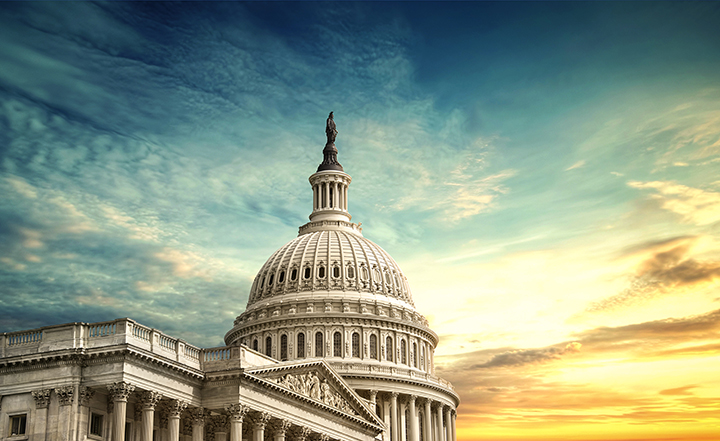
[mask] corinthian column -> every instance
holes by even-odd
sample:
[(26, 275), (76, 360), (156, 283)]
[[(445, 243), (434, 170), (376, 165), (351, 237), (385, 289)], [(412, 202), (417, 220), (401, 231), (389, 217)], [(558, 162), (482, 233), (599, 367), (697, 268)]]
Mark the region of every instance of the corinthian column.
[(171, 400), (168, 404), (167, 408), (168, 414), (169, 441), (179, 441), (180, 435), (180, 416), (187, 406), (187, 403), (179, 400)]
[(110, 394), (113, 404), (113, 422), (112, 441), (125, 441), (125, 425), (127, 405), (127, 397), (134, 391), (135, 386), (122, 381), (107, 385), (107, 388)]
[(36, 420), (33, 426), (33, 429), (31, 433), (30, 441), (45, 441), (47, 432), (47, 424), (48, 408), (50, 399), (51, 389), (41, 389), (32, 391), (31, 393), (35, 401), (36, 407)]
[(423, 426), (424, 432), (424, 441), (432, 441), (433, 438), (432, 433), (432, 420), (431, 405), (431, 401), (428, 397), (424, 401), (424, 428)]
[(267, 424), (271, 417), (269, 413), (265, 412), (256, 412), (252, 419), (253, 425), (253, 441), (264, 441), (264, 431)]
[(398, 410), (398, 405), (397, 400), (399, 393), (397, 392), (392, 392), (391, 395), (391, 441), (400, 441), (399, 433)]
[(411, 395), (408, 400), (409, 414), (410, 421), (409, 428), (410, 432), (409, 441), (419, 441), (418, 413), (416, 407), (416, 395)]
[[(143, 414), (143, 441), (153, 441), (153, 435), (154, 417), (155, 407), (162, 397), (160, 393), (152, 391), (145, 391), (140, 394), (139, 401)], [(120, 441), (125, 439), (123, 438), (112, 441)], [(124, 419), (123, 421), (123, 427), (124, 425)]]
[(285, 441), (286, 434), (291, 426), (291, 422), (287, 420), (282, 419), (280, 420), (276, 420), (273, 425), (274, 433), (274, 441)]
[(445, 406), (445, 414), (446, 434), (446, 438), (445, 436), (446, 441), (452, 441), (453, 439), (452, 429), (451, 416), (451, 407), (449, 406)]
[(204, 408), (196, 408), (191, 410), (191, 414), (193, 423), (192, 428), (192, 441), (203, 441), (204, 435), (204, 428), (206, 417), (206, 412)]
[(228, 404), (225, 408), (229, 415), (230, 427), (230, 441), (242, 441), (242, 426), (244, 418), (247, 413), (249, 409), (248, 407), (238, 403), (235, 404), (229, 405)]

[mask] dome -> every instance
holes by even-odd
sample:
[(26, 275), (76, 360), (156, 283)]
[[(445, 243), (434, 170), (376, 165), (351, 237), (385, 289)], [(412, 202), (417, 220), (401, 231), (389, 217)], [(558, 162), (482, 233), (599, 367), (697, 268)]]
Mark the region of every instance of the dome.
[[(318, 292), (343, 292), (346, 297), (359, 292), (359, 297), (369, 295), (376, 298), (382, 295), (384, 300), (393, 299), (397, 302), (412, 306), (412, 299), (407, 279), (398, 265), (386, 251), (376, 244), (362, 236), (357, 229), (337, 227), (337, 222), (325, 221), (306, 232), (301, 234), (276, 251), (265, 263), (256, 276), (249, 295), (248, 310), (256, 303), (266, 304), (268, 300), (288, 296), (295, 298), (304, 293), (314, 293), (317, 298)], [(337, 229), (321, 229), (325, 223), (324, 228), (335, 225)]]

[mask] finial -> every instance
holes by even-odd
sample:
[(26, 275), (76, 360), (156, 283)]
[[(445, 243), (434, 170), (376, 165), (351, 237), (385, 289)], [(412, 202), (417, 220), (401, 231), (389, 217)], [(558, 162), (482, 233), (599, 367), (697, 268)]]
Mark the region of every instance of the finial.
[(334, 170), (343, 171), (342, 165), (338, 162), (337, 157), (338, 150), (335, 146), (335, 142), (338, 132), (334, 120), (332, 111), (331, 111), (326, 121), (326, 131), (327, 141), (323, 151), (324, 160), (319, 166), (317, 170), (318, 172), (326, 170)]

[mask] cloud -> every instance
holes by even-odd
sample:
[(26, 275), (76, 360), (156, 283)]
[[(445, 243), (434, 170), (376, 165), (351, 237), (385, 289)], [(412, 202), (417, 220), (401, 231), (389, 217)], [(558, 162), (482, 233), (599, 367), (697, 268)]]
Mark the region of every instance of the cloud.
[(698, 388), (698, 385), (688, 385), (684, 386), (675, 388), (665, 389), (658, 392), (661, 395), (669, 395), (673, 396), (680, 395), (693, 395), (693, 393), (689, 390)]
[(707, 225), (720, 221), (720, 193), (691, 187), (667, 181), (655, 181), (647, 182), (631, 181), (627, 183), (632, 188), (657, 190), (650, 197), (659, 201), (662, 208), (680, 215), (684, 222), (700, 225)]
[(700, 260), (689, 256), (698, 238), (686, 236), (644, 244), (625, 251), (639, 254), (650, 251), (650, 255), (640, 262), (637, 266), (628, 288), (617, 294), (592, 303), (587, 309), (588, 313), (613, 311), (622, 308), (639, 305), (661, 296), (682, 294), (687, 289), (694, 289), (713, 283), (720, 278), (720, 261), (710, 260)]
[(582, 344), (576, 342), (572, 342), (560, 347), (555, 347), (536, 349), (529, 349), (508, 351), (494, 356), (486, 362), (473, 366), (475, 368), (515, 367), (529, 364), (533, 364), (556, 360), (569, 353), (579, 352)]
[(579, 161), (578, 161), (564, 170), (565, 171), (567, 171), (583, 167), (585, 165), (586, 161), (585, 160), (581, 160)]

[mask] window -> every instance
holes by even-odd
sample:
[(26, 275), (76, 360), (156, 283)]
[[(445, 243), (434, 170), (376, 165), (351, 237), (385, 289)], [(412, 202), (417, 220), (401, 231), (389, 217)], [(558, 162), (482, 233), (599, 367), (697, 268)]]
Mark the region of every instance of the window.
[(380, 271), (378, 268), (374, 268), (373, 271), (373, 280), (377, 283), (381, 283), (382, 281), (382, 276)]
[(355, 278), (354, 269), (352, 266), (348, 266), (347, 269), (347, 277), (351, 279)]
[(315, 356), (318, 357), (322, 357), (323, 355), (323, 334), (321, 331), (317, 331), (315, 335)]
[(265, 283), (265, 277), (263, 277), (261, 281), (260, 288), (263, 288)]
[(103, 414), (91, 413), (89, 434), (98, 437), (103, 437)]
[(287, 354), (288, 346), (288, 342), (287, 335), (283, 334), (281, 337), (280, 346), (280, 356), (282, 361), (284, 361), (288, 359), (288, 352)]
[(293, 268), (291, 272), (291, 281), (295, 281), (297, 278), (298, 272), (296, 268)]
[(386, 360), (389, 361), (393, 361), (394, 357), (393, 356), (393, 343), (392, 338), (388, 336), (386, 340)]
[(27, 414), (16, 415), (10, 416), (10, 422), (9, 426), (10, 430), (9, 435), (10, 436), (26, 435), (26, 426)]
[(400, 346), (401, 352), (401, 363), (403, 364), (407, 364), (407, 352), (406, 341), (403, 339)]
[(305, 334), (301, 332), (297, 336), (297, 358), (304, 358), (305, 356)]
[(274, 275), (275, 274), (271, 274), (269, 278), (268, 285), (268, 286), (272, 286), (273, 285)]
[(369, 277), (368, 270), (365, 266), (361, 267), (361, 275), (363, 280), (368, 280)]
[(413, 367), (418, 367), (418, 360), (417, 347), (417, 343), (413, 342), (413, 357), (412, 355), (413, 363)]
[(311, 276), (311, 269), (310, 267), (306, 267), (304, 270), (304, 279), (309, 279)]
[(352, 356), (355, 357), (360, 357), (360, 337), (359, 333), (356, 332), (352, 334)]
[(281, 271), (279, 275), (278, 280), (279, 283), (283, 283), (285, 278), (285, 270)]
[(335, 332), (333, 336), (333, 356), (337, 357), (341, 357), (342, 355), (342, 337), (340, 332)]
[(253, 342), (253, 350), (257, 351), (259, 350), (258, 345), (259, 347), (259, 343), (257, 339), (256, 338)]
[(420, 361), (421, 369), (424, 370), (425, 370), (425, 347), (423, 346), (421, 346), (421, 354)]
[(333, 272), (332, 274), (334, 278), (339, 278), (340, 276), (340, 269), (338, 266), (334, 266), (333, 268)]
[(323, 279), (321, 278), (325, 278), (325, 267), (321, 266), (318, 270), (318, 278)]
[(370, 358), (373, 359), (378, 359), (377, 352), (377, 337), (375, 334), (371, 334), (373, 335), (370, 335)]
[(273, 356), (272, 355), (272, 337), (268, 336), (265, 340), (265, 355), (269, 357)]

